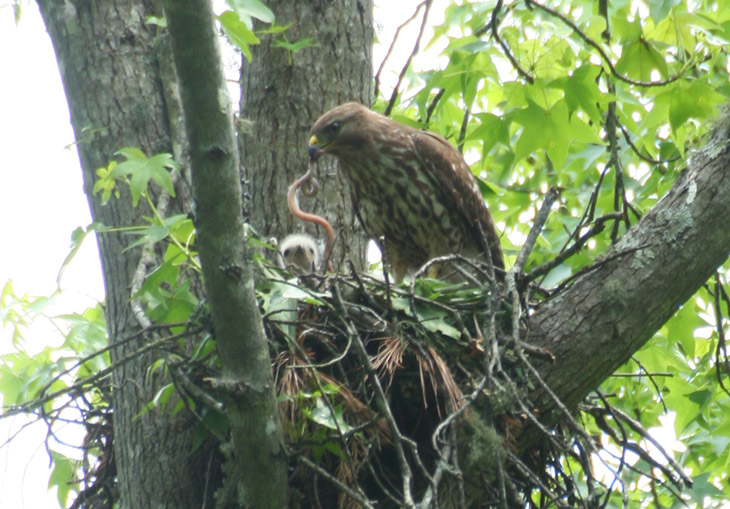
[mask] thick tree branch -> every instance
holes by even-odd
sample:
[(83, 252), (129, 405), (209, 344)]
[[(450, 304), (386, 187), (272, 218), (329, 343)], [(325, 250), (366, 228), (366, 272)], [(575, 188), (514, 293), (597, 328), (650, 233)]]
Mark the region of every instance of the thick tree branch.
[[(628, 232), (588, 271), (577, 279), (566, 289), (539, 307), (531, 318), (526, 342), (550, 350), (556, 361), (538, 361), (534, 364), (547, 384), (570, 409), (574, 409), (588, 391), (594, 389), (649, 340), (683, 303), (695, 293), (727, 258), (730, 251), (730, 228), (727, 221), (730, 210), (730, 119), (727, 115), (717, 125), (704, 147), (691, 157), (690, 164), (677, 181), (671, 191)], [(561, 416), (552, 399), (539, 385), (530, 397), (545, 419), (555, 421)], [(538, 434), (527, 428), (520, 439), (523, 448), (533, 443)]]
[(242, 473), (242, 483), (247, 505), (253, 507), (287, 507), (285, 457), (266, 340), (254, 292), (252, 270), (245, 256), (238, 154), (232, 121), (232, 115), (222, 71), (211, 7), (209, 0), (166, 0), (164, 6), (172, 42), (174, 58), (180, 81), (186, 129), (191, 153), (191, 165), (196, 208), (196, 226), (201, 264), (224, 377), (236, 389), (227, 395), (226, 408), (231, 426), (236, 464)]

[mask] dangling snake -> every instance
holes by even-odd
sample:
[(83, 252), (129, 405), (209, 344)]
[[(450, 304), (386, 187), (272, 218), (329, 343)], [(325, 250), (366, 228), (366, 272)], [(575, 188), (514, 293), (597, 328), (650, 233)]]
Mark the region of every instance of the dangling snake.
[(310, 159), (307, 172), (293, 183), (289, 187), (287, 200), (289, 208), (294, 216), (305, 221), (312, 222), (321, 226), (325, 229), (327, 235), (327, 239), (324, 252), (324, 258), (327, 262), (328, 270), (333, 271), (329, 258), (332, 246), (334, 242), (334, 235), (333, 228), (327, 220), (320, 216), (302, 211), (299, 206), (296, 196), (297, 189), (307, 182), (309, 185), (309, 189), (302, 188), (302, 193), (306, 196), (311, 197), (316, 195), (320, 186), (314, 176), (314, 162)]

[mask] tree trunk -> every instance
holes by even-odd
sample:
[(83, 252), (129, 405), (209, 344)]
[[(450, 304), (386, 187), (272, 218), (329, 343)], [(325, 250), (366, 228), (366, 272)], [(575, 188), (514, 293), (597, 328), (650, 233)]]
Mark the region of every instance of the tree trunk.
[[(84, 185), (94, 221), (111, 228), (143, 224), (142, 216), (150, 211), (133, 207), (127, 189), (121, 189), (121, 197), (103, 206), (93, 191), (97, 169), (108, 165), (117, 150), (124, 147), (138, 147), (148, 155), (171, 151), (171, 137), (159, 63), (156, 58), (155, 43), (156, 26), (144, 24), (146, 16), (161, 14), (161, 8), (156, 1), (118, 0), (101, 2), (37, 0), (54, 47), (68, 102), (84, 179)], [(199, 507), (203, 505), (208, 460), (199, 453), (190, 454), (194, 422), (186, 411), (171, 415), (154, 411), (139, 414), (160, 388), (161, 369), (151, 376), (149, 369), (157, 354), (150, 354), (119, 366), (112, 374), (114, 440), (120, 508)], [(110, 343), (118, 346), (109, 352), (113, 363), (133, 352), (150, 339), (145, 336), (126, 342), (121, 341), (142, 329), (132, 312), (130, 293), (142, 254), (142, 248), (125, 249), (136, 237), (120, 233), (102, 233), (98, 237), (106, 294), (105, 310)], [(185, 208), (179, 202), (172, 206), (180, 211)]]
[[(273, 0), (265, 3), (275, 12), (277, 25), (293, 24), (283, 35), (290, 43), (312, 36), (314, 45), (292, 54), (274, 44), (282, 35), (263, 37), (261, 45), (252, 47), (253, 58), (251, 63), (244, 61), (242, 71), (240, 113), (242, 120), (239, 139), (242, 149), (242, 161), (250, 203), (244, 205), (253, 226), (263, 235), (281, 238), (289, 233), (306, 231), (323, 240), (324, 232), (291, 216), (286, 200), (288, 186), (307, 171), (308, 130), (320, 115), (335, 105), (349, 101), (356, 101), (369, 105), (372, 101), (372, 2), (368, 0), (305, 1)], [(344, 270), (343, 260), (350, 257), (359, 269), (365, 268), (367, 240), (353, 213), (348, 185), (333, 161), (318, 162), (319, 193), (313, 199), (300, 197), (302, 209), (316, 213), (328, 219), (334, 227), (336, 240), (331, 260), (335, 270)]]

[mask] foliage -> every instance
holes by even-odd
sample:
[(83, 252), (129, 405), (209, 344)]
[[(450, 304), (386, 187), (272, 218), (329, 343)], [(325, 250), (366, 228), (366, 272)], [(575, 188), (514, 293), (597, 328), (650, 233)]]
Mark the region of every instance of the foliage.
[[(665, 194), (712, 123), (715, 110), (730, 97), (728, 49), (730, 38), (730, 3), (720, 2), (516, 2), (506, 5), (501, 1), (449, 3), (421, 54), (414, 54), (387, 94), (384, 75), (377, 75), (377, 108), (401, 121), (440, 132), (461, 148), (472, 166), (504, 238), (505, 254), (514, 259), (549, 188), (560, 190), (560, 200), (551, 213), (526, 268), (525, 279), (553, 292), (595, 259)], [(730, 404), (725, 330), (730, 312), (726, 265), (622, 368), (581, 404), (579, 421), (604, 446), (588, 460), (567, 454), (555, 460), (552, 471), (572, 480), (581, 503), (599, 500), (607, 507), (645, 507), (649, 502), (661, 507), (702, 506), (730, 499), (727, 471), (730, 464)], [(124, 199), (118, 183), (130, 188), (132, 203), (150, 208), (146, 223), (121, 229), (139, 238), (133, 245), (163, 253), (162, 260), (135, 290), (134, 300), (152, 325), (166, 331), (157, 346), (171, 354), (149, 371), (161, 370), (170, 380), (144, 410), (179, 412), (185, 407), (200, 417), (198, 446), (209, 436), (224, 438), (228, 427), (216, 401), (191, 389), (217, 370), (214, 338), (207, 333), (191, 353), (179, 342), (184, 335), (207, 330), (205, 305), (190, 288), (200, 282), (193, 223), (187, 216), (161, 214), (150, 192), (151, 179), (158, 188), (174, 194), (176, 164), (168, 154), (148, 156), (135, 148), (120, 149), (122, 159), (99, 169), (95, 191), (103, 200)], [(110, 367), (101, 305), (77, 314), (50, 317), (44, 313), (55, 297), (17, 296), (8, 281), (0, 295), (0, 318), (11, 329), (15, 352), (2, 356), (0, 383), (6, 414), (22, 412), (47, 420), (50, 430), (70, 408), (77, 408), (90, 437), (102, 437), (98, 430), (107, 427)], [(282, 391), (282, 408), (289, 412), (287, 436), (309, 452), (316, 465), (363, 454), (364, 422), (375, 415), (330, 372), (305, 381), (289, 379), (289, 391)], [(298, 318), (316, 308), (320, 315), (336, 317), (337, 296), (327, 289), (311, 290), (268, 262), (260, 249), (254, 252), (260, 274), (258, 295), (270, 335), (279, 339), (278, 364), (310, 362), (314, 355), (298, 343)], [(409, 290), (387, 294), (388, 306), (411, 328), (392, 337), (435, 337), (443, 345), (468, 349), (474, 345), (464, 337), (464, 321), (450, 310), (484, 299), (481, 293), (422, 280)], [(230, 9), (218, 18), (225, 33), (250, 61), (252, 48), (264, 36), (278, 37), (276, 45), (293, 55), (317, 44), (312, 38), (289, 42), (285, 35), (290, 25), (276, 26), (273, 13), (258, 0), (229, 0)], [(77, 500), (102, 476), (105, 443), (101, 439), (86, 443), (80, 457), (71, 457), (49, 446), (54, 467), (50, 482), (59, 487), (59, 504), (66, 506), (73, 491)], [(63, 336), (60, 345), (31, 353), (23, 340), (28, 327), (38, 320), (48, 320)], [(103, 224), (74, 232), (74, 246), (65, 267), (87, 234), (110, 232)], [(647, 436), (664, 428), (678, 439), (659, 449)], [(693, 484), (679, 492), (679, 470), (686, 472)], [(534, 490), (531, 503), (547, 508), (543, 492)], [(368, 290), (385, 300), (386, 290), (370, 281)], [(395, 344), (382, 364), (398, 365)], [(437, 4), (425, 2), (417, 8), (424, 18)], [(475, 427), (475, 436), (491, 436), (490, 428)], [(253, 18), (270, 26), (254, 31)]]
[[(288, 61), (290, 66), (295, 53), (307, 48), (317, 46), (317, 44), (313, 39), (308, 37), (292, 42), (287, 39), (286, 32), (292, 25), (291, 23), (283, 26), (276, 25), (274, 13), (266, 6), (258, 0), (226, 0), (231, 9), (221, 14), (218, 19), (224, 32), (231, 43), (240, 50), (249, 62), (252, 60), (251, 46), (260, 44), (259, 36), (273, 35), (278, 36), (274, 41), (274, 47), (282, 48), (288, 52)], [(253, 18), (271, 26), (253, 31)]]
[[(59, 295), (58, 291), (49, 297), (36, 297), (16, 294), (9, 280), (4, 286), (0, 295), (0, 316), (4, 327), (11, 330), (15, 351), (0, 357), (0, 393), (3, 397), (3, 417), (23, 413), (29, 415), (32, 421), (42, 420), (48, 425), (49, 433), (46, 446), (53, 466), (48, 488), (57, 486), (59, 504), (63, 507), (68, 506), (70, 492), (78, 493), (87, 477), (76, 473), (83, 473), (84, 465), (81, 456), (69, 455), (58, 433), (70, 423), (76, 422), (92, 435), (91, 429), (101, 423), (97, 413), (107, 405), (109, 390), (108, 373), (109, 363), (106, 326), (101, 305), (90, 308), (81, 313), (58, 315), (48, 314)], [(26, 337), (30, 330), (50, 326), (63, 340), (56, 346), (49, 344), (38, 350)], [(84, 458), (92, 463), (103, 455), (94, 440), (90, 440)]]
[[(480, 3), (452, 3), (445, 8), (444, 22), (434, 28), (433, 37), (420, 43), (431, 55), (406, 68), (390, 94), (378, 99), (377, 107), (399, 120), (440, 132), (463, 150), (476, 175), (481, 176), (485, 197), (501, 230), (506, 253), (514, 256), (530, 228), (543, 194), (551, 187), (560, 190), (560, 204), (554, 208), (526, 267), (527, 277), (545, 288), (556, 288), (596, 258), (660, 199), (677, 178), (694, 146), (701, 144), (717, 110), (730, 96), (729, 66), (730, 14), (728, 2), (503, 2)], [(644, 459), (625, 451), (643, 438), (622, 424), (623, 436), (611, 436), (597, 410), (601, 400), (586, 401), (584, 418), (591, 432), (603, 437), (618, 457), (607, 459), (600, 475), (614, 477), (622, 487), (612, 494), (607, 506), (638, 506), (649, 496), (656, 506), (681, 506), (680, 498), (695, 505), (730, 498), (726, 473), (730, 460), (730, 431), (726, 417), (730, 399), (727, 389), (728, 363), (724, 337), (729, 311), (725, 290), (727, 265), (717, 277), (688, 302), (620, 372), (605, 382), (600, 393), (639, 421), (643, 429), (660, 429), (662, 416), (672, 417), (678, 442), (669, 445), (668, 456), (678, 461), (691, 475), (695, 487), (680, 496), (667, 483), (641, 481), (639, 471), (652, 475)], [(529, 271), (553, 258), (550, 273)], [(652, 455), (666, 465), (668, 460), (654, 448)], [(577, 468), (577, 462), (568, 461), (566, 469)], [(419, 5), (428, 14), (430, 2)]]

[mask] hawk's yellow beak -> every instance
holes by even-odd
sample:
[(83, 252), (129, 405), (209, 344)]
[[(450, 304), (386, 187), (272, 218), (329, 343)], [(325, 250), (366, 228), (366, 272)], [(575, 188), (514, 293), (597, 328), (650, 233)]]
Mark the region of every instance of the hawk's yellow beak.
[(309, 141), (309, 145), (308, 149), (310, 160), (314, 161), (324, 154), (324, 152), (320, 146), (316, 135), (312, 135)]

